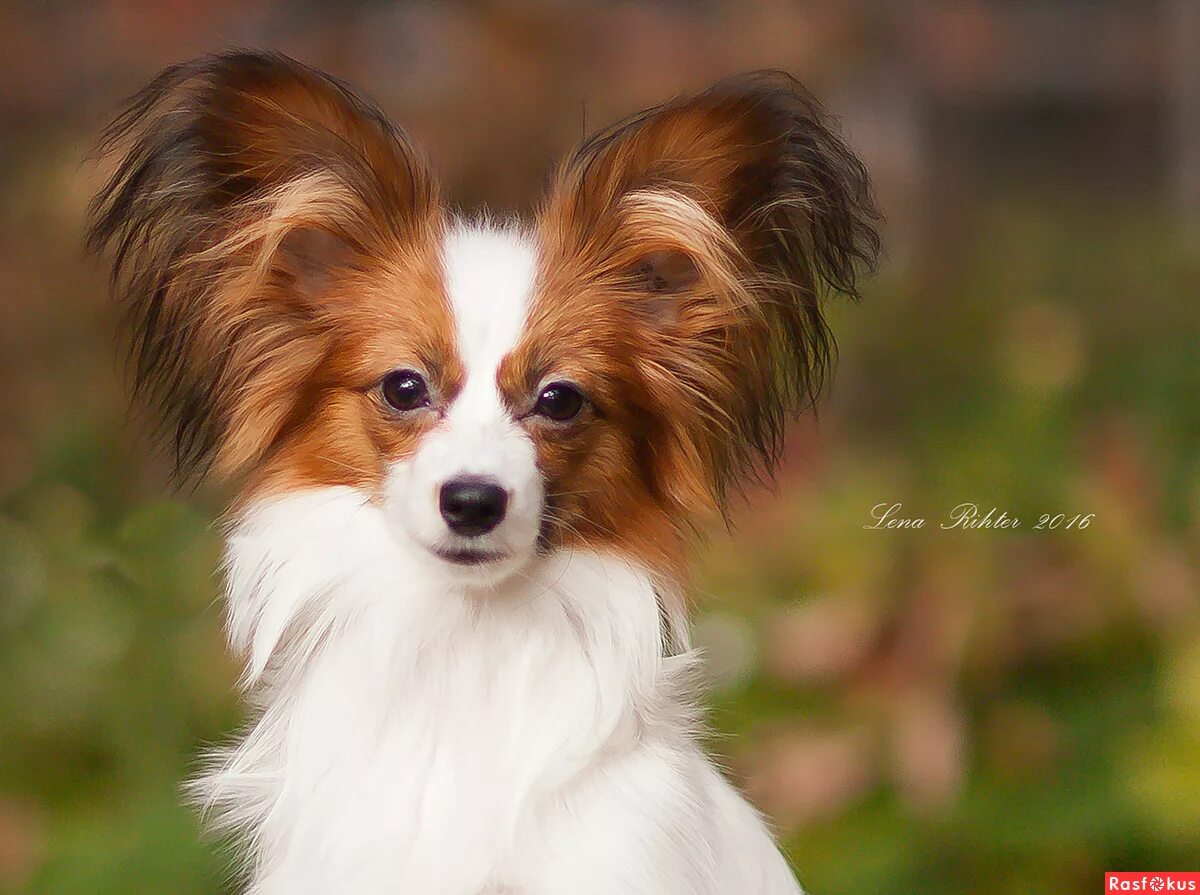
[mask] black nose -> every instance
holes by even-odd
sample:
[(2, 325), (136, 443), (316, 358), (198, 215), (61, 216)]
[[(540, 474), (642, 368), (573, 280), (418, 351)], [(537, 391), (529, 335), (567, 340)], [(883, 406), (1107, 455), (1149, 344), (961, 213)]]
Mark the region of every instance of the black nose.
[(482, 535), (494, 529), (504, 517), (507, 504), (507, 492), (488, 478), (463, 477), (446, 482), (440, 490), (440, 511), (449, 528), (458, 535), (469, 536)]

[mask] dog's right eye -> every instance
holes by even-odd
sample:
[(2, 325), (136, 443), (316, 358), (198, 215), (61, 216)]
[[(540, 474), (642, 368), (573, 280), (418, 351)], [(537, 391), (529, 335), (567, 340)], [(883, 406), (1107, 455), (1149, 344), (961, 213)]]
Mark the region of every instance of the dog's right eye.
[(389, 372), (382, 380), (380, 386), (380, 393), (388, 406), (397, 411), (404, 412), (415, 410), (430, 405), (430, 398), (427, 385), (423, 377), (415, 371), (406, 369)]
[(575, 418), (583, 410), (586, 400), (576, 387), (566, 382), (555, 382), (544, 387), (537, 399), (534, 409), (536, 414), (557, 422), (567, 422)]

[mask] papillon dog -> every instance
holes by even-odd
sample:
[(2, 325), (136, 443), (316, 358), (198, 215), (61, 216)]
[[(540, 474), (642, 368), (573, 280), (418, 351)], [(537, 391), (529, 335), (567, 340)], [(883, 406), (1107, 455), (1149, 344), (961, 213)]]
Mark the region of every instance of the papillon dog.
[(447, 206), (423, 157), (381, 111), (335, 78), (274, 52), (229, 51), (166, 69), (109, 126), (101, 145), (114, 170), (91, 206), (89, 246), (112, 255), (113, 288), (125, 311), (133, 384), (167, 434), (179, 476), (234, 479), (240, 494), (228, 513), (225, 570), (228, 638), (241, 656), (252, 720), (236, 743), (211, 755), (192, 790), (213, 824), (242, 846), (247, 894), (476, 895), (781, 895), (801, 890), (762, 819), (705, 754), (685, 604), (685, 553), (707, 520), (719, 520), (738, 485), (772, 472), (787, 419), (813, 402), (833, 352), (820, 304), (829, 292), (856, 294), (856, 275), (877, 257), (876, 209), (865, 169), (809, 94), (781, 72), (745, 74), (637, 114), (590, 137), (561, 163), (536, 211), (525, 221), (458, 215)]

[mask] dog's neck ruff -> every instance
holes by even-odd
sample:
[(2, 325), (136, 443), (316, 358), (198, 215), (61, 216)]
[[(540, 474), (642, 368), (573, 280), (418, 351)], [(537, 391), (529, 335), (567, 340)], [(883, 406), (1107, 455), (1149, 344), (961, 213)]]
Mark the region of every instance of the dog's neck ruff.
[(287, 878), (289, 864), (318, 854), (330, 874), (325, 891), (370, 891), (381, 874), (397, 873), (411, 892), (481, 890), (506, 859), (509, 846), (572, 782), (649, 738), (665, 743), (690, 739), (688, 684), (692, 653), (666, 654), (663, 621), (652, 575), (623, 559), (579, 552), (550, 555), (492, 592), (472, 593), (438, 579), (435, 568), (389, 533), (384, 515), (363, 493), (332, 487), (264, 501), (242, 513), (230, 532), (227, 562), (230, 637), (247, 658), (246, 682), (262, 712), (238, 747), (217, 755), (196, 790), (217, 821), (250, 834), (258, 879)]

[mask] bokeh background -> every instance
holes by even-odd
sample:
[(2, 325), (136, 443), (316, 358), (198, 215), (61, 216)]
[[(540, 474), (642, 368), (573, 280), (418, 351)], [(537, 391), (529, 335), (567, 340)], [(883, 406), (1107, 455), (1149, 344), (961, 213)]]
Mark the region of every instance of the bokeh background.
[[(203, 744), (226, 737), (239, 723), (234, 664), (222, 651), (214, 520), (226, 495), (212, 488), (170, 496), (165, 466), (128, 422), (101, 271), (80, 254), (81, 220), (99, 174), (84, 158), (111, 108), (165, 64), (223, 45), (273, 46), (343, 76), (374, 96), (428, 149), (458, 202), (519, 210), (536, 194), (553, 160), (587, 129), (739, 69), (782, 66), (805, 80), (838, 115), (874, 173), (886, 213), (888, 258), (861, 302), (830, 307), (843, 361), (819, 416), (795, 427), (778, 493), (753, 492), (735, 509), (733, 532), (715, 531), (696, 575), (697, 636), (709, 652), (717, 751), (777, 827), (812, 893), (1099, 893), (1105, 870), (1200, 868), (1200, 4), (1192, 0), (1014, 0), (601, 3), (437, 3), (100, 0), (0, 5), (0, 892), (70, 895), (228, 892), (219, 845), (206, 841), (177, 791)], [(965, 500), (1021, 518), (1018, 531), (939, 530), (937, 523)], [(930, 520), (925, 530), (864, 530), (880, 502)], [(1086, 529), (1030, 530), (1040, 514), (1095, 515)]]

